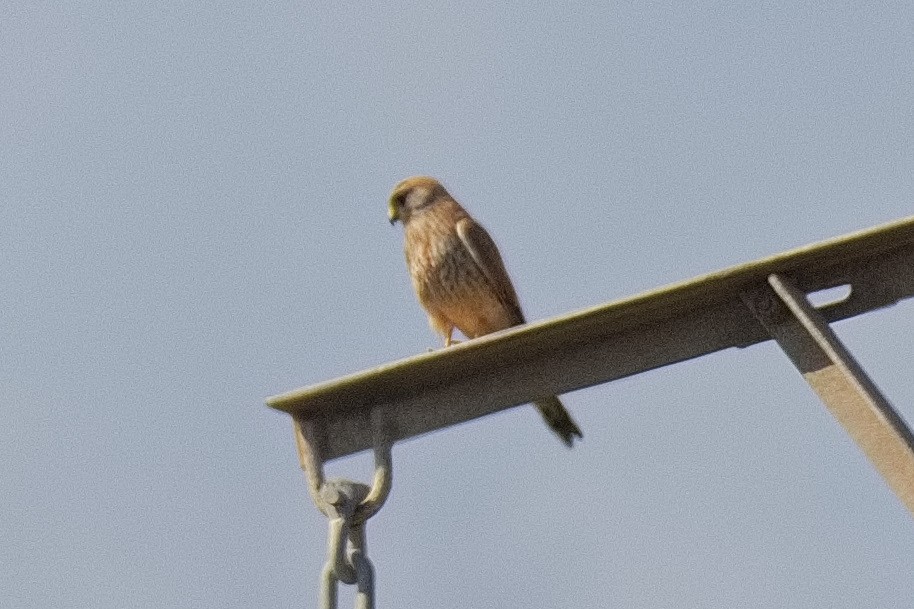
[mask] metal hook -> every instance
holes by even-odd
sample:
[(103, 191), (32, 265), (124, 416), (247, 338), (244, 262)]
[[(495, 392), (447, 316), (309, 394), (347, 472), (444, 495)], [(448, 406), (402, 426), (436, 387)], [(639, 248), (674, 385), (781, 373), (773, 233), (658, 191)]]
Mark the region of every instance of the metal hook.
[[(327, 482), (325, 478), (321, 450), (322, 445), (320, 434), (323, 430), (320, 421), (292, 416), (293, 426), (300, 463), (307, 476), (310, 496), (320, 511), (329, 517), (336, 511), (323, 497), (322, 492)], [(354, 516), (356, 522), (363, 522), (377, 513), (386, 501), (392, 487), (392, 441), (383, 420), (373, 412), (371, 418), (374, 431), (374, 459), (375, 463), (373, 480), (368, 494), (361, 500)]]

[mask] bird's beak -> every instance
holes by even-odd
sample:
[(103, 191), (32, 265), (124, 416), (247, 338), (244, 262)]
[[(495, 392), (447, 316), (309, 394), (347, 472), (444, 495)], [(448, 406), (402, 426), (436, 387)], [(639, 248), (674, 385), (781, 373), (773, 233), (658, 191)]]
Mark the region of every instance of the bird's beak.
[(390, 198), (388, 205), (388, 217), (391, 224), (392, 225), (400, 219), (400, 215), (398, 207), (394, 199)]

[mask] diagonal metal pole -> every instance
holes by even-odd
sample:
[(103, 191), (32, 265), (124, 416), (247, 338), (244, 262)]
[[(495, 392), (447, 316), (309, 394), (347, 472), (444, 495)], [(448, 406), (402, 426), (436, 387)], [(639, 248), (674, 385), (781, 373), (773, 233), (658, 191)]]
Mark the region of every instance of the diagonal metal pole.
[(773, 274), (767, 278), (771, 289), (743, 295), (745, 302), (789, 357), (813, 389), (866, 455), (909, 511), (914, 515), (914, 436), (905, 423), (834, 333), (820, 312), (810, 304), (805, 294), (781, 275)]

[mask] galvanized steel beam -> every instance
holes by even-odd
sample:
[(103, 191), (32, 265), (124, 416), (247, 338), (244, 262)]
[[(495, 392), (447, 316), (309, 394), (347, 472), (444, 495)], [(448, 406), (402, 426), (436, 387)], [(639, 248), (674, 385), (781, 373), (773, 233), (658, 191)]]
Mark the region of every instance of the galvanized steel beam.
[[(338, 582), (357, 585), (356, 606), (362, 609), (374, 608), (374, 571), (365, 551), (365, 521), (381, 508), (391, 489), (391, 445), (396, 441), (459, 423), (546, 396), (617, 379), (731, 347), (745, 347), (773, 337), (912, 513), (914, 509), (914, 435), (840, 342), (827, 324), (914, 297), (914, 217), (799, 249), (588, 310), (505, 331), (338, 379), (269, 398), (268, 405), (292, 414), (296, 445), (314, 503), (329, 518), (328, 555), (321, 577), (320, 607), (336, 608)], [(323, 468), (327, 460), (371, 448), (375, 450), (375, 476), (372, 486), (344, 480), (325, 480)], [(837, 286), (849, 286), (848, 297), (816, 309), (807, 300), (808, 293)]]
[(803, 294), (844, 284), (852, 287), (850, 298), (817, 310), (826, 323), (852, 317), (914, 296), (914, 216), (886, 225), (818, 243), (579, 312), (503, 331), (441, 350), (425, 353), (358, 373), (268, 398), (268, 405), (308, 422), (322, 461), (373, 448), (377, 420), (383, 420), (389, 439), (398, 441), (532, 401), (537, 398), (602, 383), (732, 347), (746, 347), (772, 338), (741, 299), (742, 295), (766, 285), (769, 275), (786, 276)]

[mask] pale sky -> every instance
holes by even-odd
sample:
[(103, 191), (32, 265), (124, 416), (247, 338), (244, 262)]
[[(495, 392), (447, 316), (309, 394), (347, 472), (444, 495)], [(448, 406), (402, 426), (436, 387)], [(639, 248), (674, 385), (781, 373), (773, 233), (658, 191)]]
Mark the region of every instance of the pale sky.
[[(326, 520), (311, 503), (297, 462), (289, 418), (264, 406), (264, 397), (418, 353), (439, 345), (411, 291), (402, 255), (402, 232), (386, 222), (386, 196), (397, 181), (416, 173), (433, 174), (484, 224), (499, 244), (530, 320), (559, 315), (914, 213), (914, 3), (610, 3), (441, 3), (316, 7), (304, 2), (151, 2), (4, 3), (0, 30), (0, 390), (5, 416), (0, 432), (0, 596), (8, 607), (190, 607), (199, 608), (314, 607), (326, 548)], [(527, 406), (396, 445), (394, 486), (389, 502), (368, 525), (368, 552), (375, 565), (378, 607), (887, 608), (914, 606), (914, 521), (773, 343), (729, 351), (565, 396), (586, 437), (568, 452)], [(836, 324), (836, 330), (908, 422), (914, 422), (914, 301)], [(369, 480), (371, 459), (364, 455), (336, 461), (328, 473)], [(338, 606), (353, 606), (348, 588)]]

